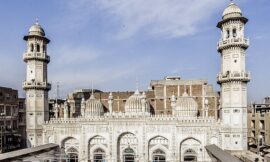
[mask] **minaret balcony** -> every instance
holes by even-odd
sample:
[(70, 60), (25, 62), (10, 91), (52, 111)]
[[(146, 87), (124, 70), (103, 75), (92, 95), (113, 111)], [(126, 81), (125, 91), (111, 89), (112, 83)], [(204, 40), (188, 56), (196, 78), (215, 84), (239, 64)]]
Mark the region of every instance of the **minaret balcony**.
[(247, 38), (228, 38), (230, 39), (221, 40), (218, 42), (217, 47), (218, 51), (220, 51), (228, 47), (237, 46), (242, 47), (246, 49), (249, 47), (249, 39)]
[(50, 55), (49, 57), (46, 53), (40, 52), (25, 52), (23, 55), (23, 59), (25, 62), (29, 60), (37, 60), (44, 61), (48, 63), (50, 62)]
[(249, 82), (251, 78), (250, 72), (244, 72), (240, 73), (236, 72), (235, 73), (223, 74), (219, 73), (221, 74), (218, 74), (217, 79), (219, 84), (222, 83), (232, 81), (238, 81)]
[(23, 88), (24, 90), (29, 89), (37, 89), (46, 90), (50, 90), (51, 88), (51, 84), (47, 82), (43, 82), (29, 81), (24, 81), (23, 84)]

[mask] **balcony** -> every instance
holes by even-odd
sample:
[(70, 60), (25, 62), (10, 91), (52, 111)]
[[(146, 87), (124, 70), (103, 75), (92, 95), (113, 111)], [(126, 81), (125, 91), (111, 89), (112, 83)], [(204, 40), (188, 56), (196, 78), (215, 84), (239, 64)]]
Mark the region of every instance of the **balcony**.
[(38, 52), (40, 53), (34, 52), (25, 52), (23, 55), (23, 59), (26, 63), (27, 60), (37, 60), (44, 61), (48, 63), (50, 62), (50, 55), (49, 57), (46, 53), (42, 53)]
[(231, 38), (224, 40), (220, 40), (217, 45), (218, 52), (219, 51), (220, 51), (229, 46), (238, 46), (246, 48), (250, 47), (249, 46), (249, 39), (245, 38)]
[(46, 82), (42, 82), (30, 81), (25, 81), (23, 84), (23, 88), (24, 90), (29, 89), (35, 89), (50, 90), (51, 88), (51, 84)]
[(218, 74), (217, 79), (219, 84), (220, 83), (231, 81), (242, 81), (246, 82), (250, 81), (251, 78), (250, 73), (251, 72), (245, 73), (247, 72), (243, 72), (239, 73), (235, 73), (223, 74)]

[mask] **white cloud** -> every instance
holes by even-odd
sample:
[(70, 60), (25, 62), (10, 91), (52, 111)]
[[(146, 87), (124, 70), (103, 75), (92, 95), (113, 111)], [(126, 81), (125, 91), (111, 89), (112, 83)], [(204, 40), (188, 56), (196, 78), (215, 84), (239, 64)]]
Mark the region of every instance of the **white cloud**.
[(178, 37), (190, 35), (195, 33), (200, 27), (200, 23), (209, 19), (212, 14), (221, 9), (222, 4), (226, 1), (214, 0), (100, 0), (96, 1), (84, 0), (76, 0), (75, 4), (73, 0), (69, 5), (70, 9), (74, 11), (79, 10), (82, 17), (83, 16), (88, 16), (89, 10), (93, 8), (93, 6), (100, 8), (103, 14), (109, 14), (110, 20), (108, 20), (108, 23), (113, 23), (118, 29), (111, 29), (116, 31), (117, 35), (117, 38), (122, 39), (130, 37), (141, 31), (146, 33), (152, 36), (173, 37)]

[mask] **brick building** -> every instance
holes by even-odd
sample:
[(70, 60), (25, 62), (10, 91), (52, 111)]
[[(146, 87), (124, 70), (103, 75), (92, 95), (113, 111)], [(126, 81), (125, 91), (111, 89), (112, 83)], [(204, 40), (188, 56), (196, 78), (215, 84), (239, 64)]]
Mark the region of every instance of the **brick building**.
[(249, 145), (249, 149), (253, 152), (257, 153), (261, 155), (264, 155), (270, 152), (270, 104), (269, 99), (270, 97), (266, 97), (264, 101), (264, 103), (257, 104), (257, 103), (252, 104), (250, 113), (248, 115), (248, 131)]
[(4, 87), (0, 87), (0, 124), (1, 128), (0, 133), (1, 137), (0, 144), (1, 144), (0, 149), (1, 152), (6, 152), (18, 149), (24, 147), (25, 132), (25, 112), (24, 99), (19, 99), (18, 96), (18, 91), (13, 89)]
[[(217, 119), (219, 116), (219, 93), (214, 90), (212, 85), (208, 84), (207, 80), (181, 80), (180, 77), (166, 77), (162, 80), (151, 80), (149, 88), (145, 93), (148, 100), (150, 104), (150, 110), (152, 114), (159, 115), (164, 114), (168, 115), (172, 114), (171, 98), (174, 94), (178, 98), (182, 96), (184, 92), (193, 97), (198, 104), (199, 109), (198, 112), (198, 116), (203, 116), (207, 115), (215, 117)], [(107, 112), (109, 111), (108, 104), (108, 98), (110, 93), (114, 96), (113, 111), (116, 112), (124, 112), (124, 106), (127, 100), (135, 92), (129, 91), (123, 92), (103, 92), (99, 90), (93, 90), (96, 99), (99, 99), (104, 107), (104, 111)], [(73, 92), (68, 95), (68, 101), (73, 112), (71, 117), (75, 117), (80, 115), (82, 97), (86, 100), (90, 98), (92, 89), (81, 89)], [(64, 101), (59, 99), (58, 103), (60, 108), (58, 112), (58, 117), (63, 117), (64, 113)], [(49, 107), (51, 115), (53, 114), (52, 111), (52, 104), (56, 102), (54, 100), (50, 100)], [(207, 108), (206, 105), (206, 101), (207, 103)]]

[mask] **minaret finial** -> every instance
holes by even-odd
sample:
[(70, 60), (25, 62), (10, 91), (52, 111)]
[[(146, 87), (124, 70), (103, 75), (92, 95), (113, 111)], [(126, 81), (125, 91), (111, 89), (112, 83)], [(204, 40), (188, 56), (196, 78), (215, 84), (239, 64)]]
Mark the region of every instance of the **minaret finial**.
[(138, 77), (136, 77), (136, 87), (135, 94), (139, 94), (139, 88)]
[(36, 17), (35, 24), (38, 25), (39, 25), (39, 19), (40, 18)]
[(93, 97), (94, 92), (93, 91), (93, 79), (91, 82), (91, 94)]

